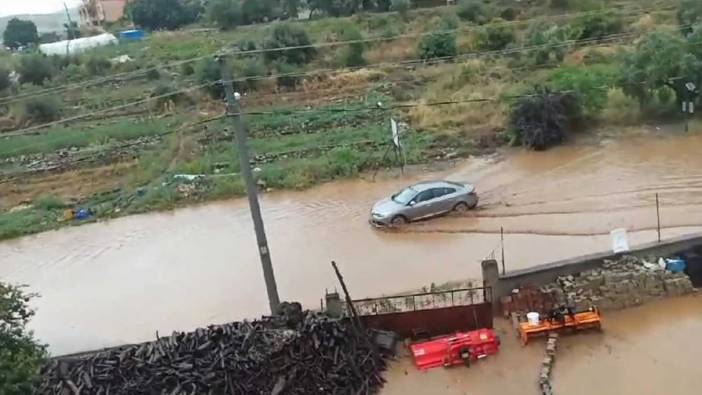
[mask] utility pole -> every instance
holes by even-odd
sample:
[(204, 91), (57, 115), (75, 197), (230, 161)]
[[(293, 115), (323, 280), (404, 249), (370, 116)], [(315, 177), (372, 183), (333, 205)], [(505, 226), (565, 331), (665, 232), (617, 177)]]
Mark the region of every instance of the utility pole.
[(276, 282), (258, 199), (258, 193), (251, 168), (247, 143), (247, 131), (241, 116), (239, 97), (234, 91), (231, 75), (225, 57), (219, 55), (217, 59), (219, 64), (227, 102), (226, 116), (231, 119), (235, 132), (235, 140), (239, 156), (241, 175), (245, 183), (250, 209), (255, 231), (271, 313), (276, 315), (280, 302)]
[(74, 39), (76, 37), (71, 37), (74, 36), (71, 16), (66, 3), (64, 1), (64, 7), (65, 9), (68, 22), (67, 27), (67, 32), (66, 53), (66, 58), (70, 57), (70, 40)]

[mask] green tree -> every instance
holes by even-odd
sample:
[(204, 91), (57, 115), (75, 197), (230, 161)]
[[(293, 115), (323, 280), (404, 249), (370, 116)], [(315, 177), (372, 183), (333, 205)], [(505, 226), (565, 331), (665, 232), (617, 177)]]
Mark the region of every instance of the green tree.
[(698, 82), (700, 75), (695, 75), (693, 65), (697, 59), (693, 54), (688, 53), (687, 42), (677, 35), (666, 32), (653, 32), (644, 36), (637, 45), (635, 50), (625, 57), (620, 83), (625, 95), (637, 98), (642, 108), (658, 90), (666, 87), (674, 90), (679, 99), (684, 93), (684, 82)]
[(479, 24), (483, 24), (490, 20), (491, 16), (490, 10), (484, 0), (460, 0), (458, 3), (457, 15), (462, 19)]
[(601, 39), (608, 35), (615, 34), (621, 32), (623, 28), (623, 21), (620, 15), (616, 12), (612, 10), (603, 10), (598, 12), (594, 12), (583, 15), (577, 18), (574, 22), (574, 28), (577, 33), (576, 37), (581, 40), (588, 39)]
[(198, 17), (201, 11), (201, 3), (194, 0), (133, 0), (127, 7), (127, 12), (134, 24), (151, 30), (166, 29), (171, 30), (195, 21)]
[(220, 67), (216, 60), (208, 57), (202, 60), (197, 66), (195, 71), (199, 84), (210, 84), (204, 88), (212, 97), (219, 98), (223, 97), (224, 93), (223, 86), (219, 81), (222, 79), (221, 74)]
[(456, 39), (456, 30), (458, 22), (455, 16), (447, 13), (443, 15), (440, 21), (434, 26), (428, 27), (425, 33), (420, 40), (418, 46), (418, 53), (422, 59), (427, 59), (449, 57), (456, 56), (457, 52)]
[(9, 48), (16, 49), (21, 46), (25, 46), (38, 43), (39, 37), (36, 25), (32, 21), (13, 18), (7, 24), (3, 36), (3, 44)]
[(11, 86), (11, 83), (10, 74), (9, 70), (0, 65), (0, 93)]
[[(316, 54), (315, 48), (311, 46), (312, 43), (304, 29), (298, 25), (287, 23), (277, 23), (273, 27), (269, 36), (264, 43), (264, 48), (269, 49), (264, 53), (264, 57), (267, 63), (280, 62), (288, 64), (300, 65), (308, 63), (313, 59)], [(283, 50), (279, 48), (287, 48), (291, 46), (291, 49)]]
[(391, 11), (393, 11), (397, 12), (404, 17), (405, 16), (406, 16), (410, 9), (412, 4), (411, 5), (411, 0), (392, 0), (391, 3), (390, 7), (389, 7)]
[(500, 50), (505, 48), (516, 40), (514, 27), (501, 18), (496, 18), (486, 25), (479, 29), (476, 35), (476, 43), (479, 48), (489, 50)]
[(608, 98), (609, 89), (616, 84), (619, 70), (614, 67), (606, 65), (596, 65), (588, 67), (582, 66), (577, 67), (569, 66), (559, 68), (552, 72), (547, 81), (548, 87), (554, 92), (572, 92), (577, 98), (582, 107), (584, 115), (588, 117), (594, 117), (606, 107)]
[[(690, 26), (697, 23), (702, 23), (702, 1), (696, 0), (680, 0), (679, 3), (677, 15), (680, 25), (686, 26)], [(688, 33), (691, 31), (691, 27), (684, 30)]]
[(31, 394), (46, 356), (45, 347), (39, 344), (30, 332), (25, 328), (34, 314), (28, 305), (34, 295), (25, 293), (22, 288), (5, 284), (0, 282), (0, 394), (7, 395), (20, 395)]
[(355, 67), (365, 65), (366, 61), (364, 57), (364, 53), (365, 47), (364, 43), (360, 42), (363, 38), (363, 35), (356, 25), (350, 22), (340, 23), (335, 29), (336, 35), (338, 40), (351, 43), (342, 45), (339, 52), (340, 65), (348, 67)]
[(302, 0), (283, 0), (284, 4), (284, 13), (290, 18), (297, 18), (299, 15), (299, 11), (302, 5)]
[(350, 15), (356, 13), (362, 6), (362, 0), (308, 0), (308, 6), (312, 12), (320, 12), (330, 16), (336, 17), (346, 15)]
[(243, 0), (241, 7), (244, 23), (249, 24), (257, 22), (263, 22), (267, 20), (270, 20), (278, 16), (276, 14), (273, 0)]
[(43, 85), (44, 82), (51, 79), (53, 74), (53, 68), (50, 60), (39, 54), (33, 54), (29, 55), (25, 55), (20, 58), (20, 63), (17, 70), (20, 76), (20, 83), (31, 83), (35, 85)]
[(212, 0), (209, 2), (208, 13), (208, 18), (224, 29), (230, 29), (235, 27), (244, 23), (240, 0)]
[(561, 62), (564, 58), (569, 48), (567, 41), (570, 33), (568, 28), (550, 24), (543, 21), (538, 21), (530, 24), (527, 30), (525, 40), (525, 47), (530, 48), (526, 55), (536, 64), (542, 65), (554, 60)]
[(539, 87), (530, 95), (520, 98), (512, 108), (509, 131), (512, 143), (522, 145), (537, 150), (543, 150), (560, 143), (566, 139), (569, 126), (580, 117), (580, 107), (577, 97), (571, 94), (563, 93), (553, 93)]

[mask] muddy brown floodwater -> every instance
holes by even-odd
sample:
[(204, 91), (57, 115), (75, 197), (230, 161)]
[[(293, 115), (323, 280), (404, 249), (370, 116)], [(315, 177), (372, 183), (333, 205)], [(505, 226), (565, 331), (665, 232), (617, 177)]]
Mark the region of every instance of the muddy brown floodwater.
[[(572, 395), (655, 395), (659, 394), (698, 395), (702, 384), (699, 356), (702, 352), (702, 342), (696, 341), (702, 330), (702, 297), (692, 296), (661, 301), (629, 310), (604, 314), (603, 332), (588, 332), (560, 338), (552, 380), (554, 393)], [(386, 376), (388, 383), (380, 395), (479, 395), (517, 395), (538, 393), (538, 376), (545, 351), (545, 339), (538, 339), (524, 347), (518, 342), (507, 320), (497, 319), (497, 325), (502, 341), (500, 352), (466, 368), (436, 369), (424, 372), (417, 371), (408, 357), (392, 363)]]
[[(655, 193), (660, 192), (665, 238), (702, 229), (702, 135), (658, 137), (653, 135), (596, 144), (574, 144), (543, 152), (507, 151), (496, 157), (467, 160), (447, 170), (373, 182), (361, 180), (331, 183), (302, 192), (272, 193), (261, 198), (281, 298), (301, 301), (309, 307), (318, 306), (325, 289), (337, 287), (329, 261), (337, 260), (354, 297), (378, 296), (454, 280), (480, 277), (480, 262), (499, 245), (499, 226), (504, 226), (506, 237), (506, 259), (508, 270), (609, 248), (609, 230), (620, 227), (628, 228), (632, 244), (655, 240)], [(159, 213), (140, 215), (32, 236), (0, 244), (0, 279), (26, 284), (43, 296), (35, 302), (38, 311), (31, 328), (57, 354), (149, 339), (158, 331), (162, 333), (260, 315), (268, 308), (247, 202), (240, 199)], [(366, 223), (370, 204), (409, 183), (433, 177), (474, 182), (482, 199), (480, 208), (464, 217), (449, 217), (412, 225), (400, 232), (384, 232), (371, 229)]]

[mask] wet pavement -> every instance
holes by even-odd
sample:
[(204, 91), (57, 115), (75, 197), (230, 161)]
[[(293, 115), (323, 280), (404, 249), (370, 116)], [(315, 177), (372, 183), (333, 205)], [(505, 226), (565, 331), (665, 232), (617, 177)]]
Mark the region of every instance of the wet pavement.
[[(697, 395), (702, 384), (699, 356), (702, 352), (702, 343), (697, 340), (702, 330), (702, 297), (696, 296), (664, 300), (633, 309), (605, 314), (603, 318), (603, 330), (563, 336), (559, 339), (552, 379), (554, 393), (573, 395), (629, 395), (658, 394)], [(456, 367), (449, 369), (438, 368), (423, 372), (416, 370), (408, 357), (392, 363), (386, 375), (388, 382), (380, 395), (398, 395), (402, 394), (425, 395), (443, 394), (450, 395), (514, 395), (538, 393), (538, 378), (541, 362), (545, 354), (545, 339), (534, 340), (524, 347), (518, 342), (506, 320), (498, 319), (496, 323), (502, 340), (500, 352), (474, 364), (470, 368)]]
[[(468, 160), (438, 173), (425, 173), (376, 181), (362, 180), (331, 183), (302, 192), (271, 193), (261, 198), (281, 299), (302, 301), (308, 307), (318, 306), (325, 289), (338, 287), (329, 261), (337, 260), (355, 298), (399, 292), (458, 279), (480, 278), (480, 261), (497, 250), (501, 225), (505, 231), (506, 268), (514, 269), (610, 248), (609, 231), (619, 227), (629, 228), (631, 244), (656, 240), (655, 192), (660, 192), (663, 238), (702, 230), (702, 135), (660, 137), (634, 137), (595, 145), (575, 144), (541, 152), (508, 150), (495, 157)], [(189, 330), (199, 326), (265, 314), (268, 305), (246, 200), (239, 199), (165, 212), (140, 215), (37, 235), (0, 244), (0, 279), (26, 284), (41, 294), (32, 328), (58, 354), (154, 338), (155, 331)], [(409, 183), (431, 177), (474, 182), (482, 201), (478, 209), (462, 217), (454, 216), (411, 225), (399, 232), (371, 230), (366, 221), (371, 204)]]

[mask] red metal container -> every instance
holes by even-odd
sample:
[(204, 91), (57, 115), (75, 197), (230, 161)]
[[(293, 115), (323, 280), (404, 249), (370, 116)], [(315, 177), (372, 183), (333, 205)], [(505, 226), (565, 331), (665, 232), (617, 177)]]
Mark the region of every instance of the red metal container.
[(453, 335), (440, 338), (425, 342), (417, 343), (410, 345), (415, 363), (418, 369), (424, 370), (437, 367), (447, 367), (460, 364), (468, 366), (474, 361), (478, 360), (497, 353), (499, 349), (500, 341), (498, 336), (491, 329), (479, 329), (479, 330), (468, 332), (460, 332)]

